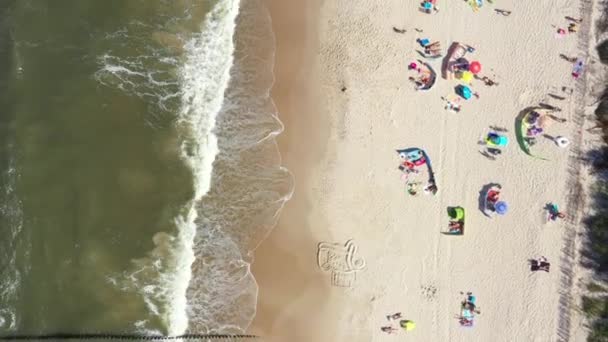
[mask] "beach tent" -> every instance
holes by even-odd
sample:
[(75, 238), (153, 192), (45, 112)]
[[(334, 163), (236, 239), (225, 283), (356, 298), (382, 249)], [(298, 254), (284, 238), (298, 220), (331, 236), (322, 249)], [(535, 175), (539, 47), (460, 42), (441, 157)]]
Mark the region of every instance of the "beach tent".
[(468, 100), (470, 99), (472, 95), (472, 91), (471, 90), (468, 86), (462, 85), (458, 85), (456, 88), (456, 93), (460, 96), (466, 100)]

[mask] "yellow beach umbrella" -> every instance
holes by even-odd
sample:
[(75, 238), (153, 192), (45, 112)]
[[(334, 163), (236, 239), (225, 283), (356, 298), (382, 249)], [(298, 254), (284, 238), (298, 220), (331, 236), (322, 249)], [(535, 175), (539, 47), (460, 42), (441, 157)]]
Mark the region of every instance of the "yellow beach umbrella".
[(468, 83), (472, 81), (474, 76), (470, 71), (466, 71), (462, 73), (461, 80)]
[(413, 330), (417, 327), (416, 326), (415, 322), (408, 320), (402, 320), (400, 323), (400, 325), (404, 330), (409, 331)]

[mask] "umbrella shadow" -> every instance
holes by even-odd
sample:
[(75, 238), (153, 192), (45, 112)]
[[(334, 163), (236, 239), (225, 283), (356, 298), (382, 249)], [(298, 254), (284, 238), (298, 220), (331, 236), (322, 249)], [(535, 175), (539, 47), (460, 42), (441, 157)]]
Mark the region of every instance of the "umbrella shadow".
[(488, 183), (482, 187), (479, 193), (478, 202), (478, 208), (482, 213), (485, 217), (491, 218), (491, 216), (487, 214), (486, 210), (485, 209), (485, 198), (488, 191), (492, 188), (496, 186), (500, 187), (501, 185), (498, 183)]
[(426, 59), (438, 59), (443, 57), (444, 56), (440, 54), (438, 55), (428, 55), (423, 52), (424, 51), (416, 50), (417, 53), (422, 57)]
[(542, 134), (543, 137), (549, 140), (554, 141), (555, 139), (556, 138), (548, 134)]

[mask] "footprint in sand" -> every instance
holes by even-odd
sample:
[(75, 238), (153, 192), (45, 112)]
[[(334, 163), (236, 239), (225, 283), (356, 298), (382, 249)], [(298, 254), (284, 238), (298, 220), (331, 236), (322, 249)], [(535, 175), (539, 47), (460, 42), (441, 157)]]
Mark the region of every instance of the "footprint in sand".
[(421, 293), (424, 298), (429, 301), (431, 301), (435, 300), (438, 290), (435, 285), (421, 285)]

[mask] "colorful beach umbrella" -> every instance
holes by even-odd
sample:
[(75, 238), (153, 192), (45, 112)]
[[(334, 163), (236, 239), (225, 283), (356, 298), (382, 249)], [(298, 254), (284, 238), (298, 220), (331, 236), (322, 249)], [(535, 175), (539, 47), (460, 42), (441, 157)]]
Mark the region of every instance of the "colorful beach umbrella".
[(402, 320), (400, 323), (400, 325), (404, 330), (409, 331), (413, 330), (417, 327), (416, 326), (415, 322), (408, 320)]
[(501, 215), (505, 215), (506, 214), (508, 210), (508, 206), (506, 202), (502, 201), (500, 201), (496, 203), (494, 207), (497, 214)]
[(467, 83), (469, 83), (473, 80), (474, 76), (470, 71), (464, 71), (461, 76), (461, 80)]
[(467, 100), (471, 98), (472, 96), (472, 92), (470, 88), (466, 86), (462, 85), (459, 85), (457, 88), (457, 94)]
[(469, 67), (469, 71), (473, 73), (474, 74), (478, 74), (481, 70), (481, 66), (480, 62), (476, 61), (474, 61), (470, 63)]

